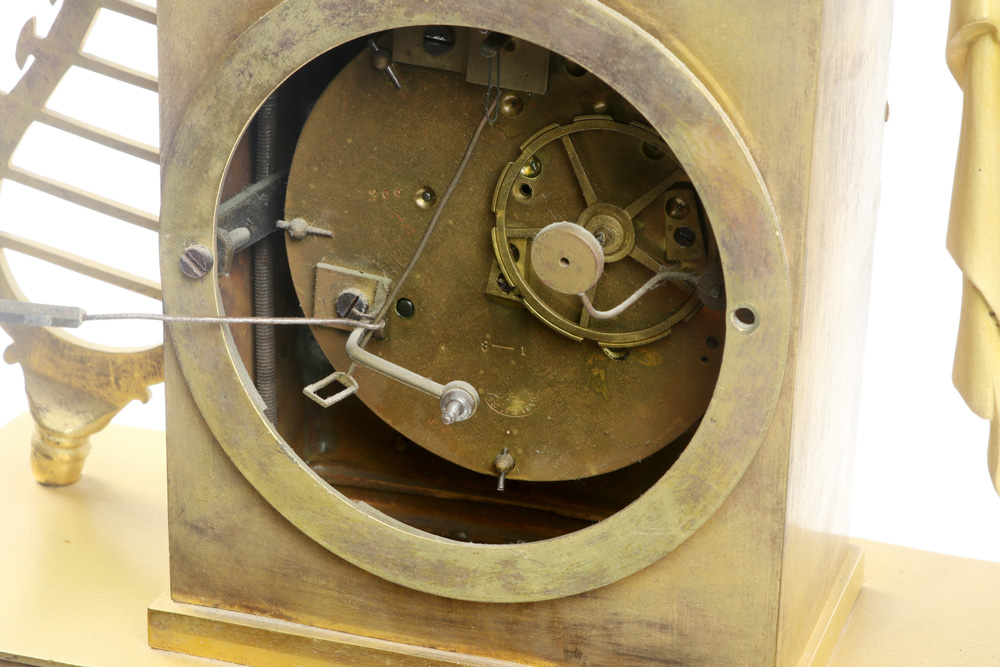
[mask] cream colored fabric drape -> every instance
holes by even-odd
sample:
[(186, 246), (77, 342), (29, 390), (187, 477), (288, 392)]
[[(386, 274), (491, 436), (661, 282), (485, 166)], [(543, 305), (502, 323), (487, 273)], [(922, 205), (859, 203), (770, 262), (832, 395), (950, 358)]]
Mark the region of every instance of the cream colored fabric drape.
[(1000, 373), (1000, 322), (996, 316), (1000, 305), (1000, 34), (1000, 0), (953, 0), (947, 51), (948, 66), (964, 92), (963, 117), (946, 247), (964, 274), (962, 308), (953, 374), (954, 384), (972, 410), (978, 415), (991, 421), (988, 463), (994, 485), (1000, 493)]

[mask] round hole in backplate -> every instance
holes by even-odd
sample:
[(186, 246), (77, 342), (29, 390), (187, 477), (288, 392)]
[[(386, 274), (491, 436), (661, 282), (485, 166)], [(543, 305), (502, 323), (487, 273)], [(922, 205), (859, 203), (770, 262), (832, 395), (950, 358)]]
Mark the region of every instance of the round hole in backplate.
[(514, 262), (518, 262), (520, 258), (520, 251), (518, 247), (512, 243), (510, 243), (509, 248), (511, 256)]
[(403, 318), (410, 318), (415, 312), (415, 306), (411, 300), (405, 297), (397, 300), (395, 306), (395, 310), (398, 315)]
[(432, 188), (424, 186), (418, 189), (415, 194), (414, 200), (417, 206), (423, 209), (429, 209), (434, 207), (436, 203), (436, 194)]
[(523, 199), (527, 199), (531, 198), (533, 194), (533, 190), (530, 184), (526, 183), (522, 183), (518, 188), (518, 192), (519, 196)]
[(732, 320), (736, 328), (744, 332), (752, 331), (759, 324), (757, 315), (753, 309), (744, 305), (734, 310), (732, 314)]
[(719, 340), (715, 337), (710, 336), (706, 340), (706, 347), (710, 350), (714, 350), (718, 348), (720, 344)]
[(570, 265), (570, 261), (567, 258), (563, 257), (559, 259), (560, 266), (564, 267), (568, 267)]
[(564, 59), (564, 66), (567, 73), (575, 77), (581, 77), (587, 74), (587, 70), (575, 62), (568, 59)]
[(652, 160), (659, 160), (665, 157), (665, 151), (658, 146), (652, 143), (643, 141), (641, 145), (641, 151), (646, 157)]
[(701, 363), (704, 364), (708, 364), (709, 362), (709, 358), (706, 356), (702, 356), (700, 359)]

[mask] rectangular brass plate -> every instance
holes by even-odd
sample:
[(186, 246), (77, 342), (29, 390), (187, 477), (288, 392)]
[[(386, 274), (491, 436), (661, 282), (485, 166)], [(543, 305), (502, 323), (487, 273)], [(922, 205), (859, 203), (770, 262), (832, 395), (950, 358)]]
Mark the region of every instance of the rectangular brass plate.
[[(377, 313), (384, 303), (391, 286), (391, 281), (384, 277), (343, 267), (322, 264), (317, 264), (314, 299), (314, 317), (323, 318), (337, 318), (343, 316), (336, 311), (335, 303), (338, 295), (348, 289), (357, 291), (368, 301), (368, 313)], [(344, 325), (334, 327), (345, 330), (353, 330), (352, 327)]]

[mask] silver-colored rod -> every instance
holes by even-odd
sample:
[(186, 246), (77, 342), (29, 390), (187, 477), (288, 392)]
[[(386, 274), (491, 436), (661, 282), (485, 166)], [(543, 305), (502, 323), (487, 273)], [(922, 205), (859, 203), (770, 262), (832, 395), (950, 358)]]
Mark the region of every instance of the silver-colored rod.
[(342, 318), (277, 317), (238, 317), (216, 316), (184, 316), (149, 313), (110, 313), (106, 314), (86, 314), (83, 321), (120, 320), (153, 320), (167, 322), (198, 323), (239, 324), (299, 325), (324, 326), (348, 326), (368, 330), (376, 330), (382, 328), (385, 324), (362, 322), (354, 319)]
[[(192, 316), (152, 313), (112, 313), (88, 314), (80, 307), (43, 304), (4, 299), (0, 299), (0, 323), (27, 326), (49, 326), (69, 328), (77, 328), (87, 321), (128, 320), (150, 320), (167, 322), (229, 324), (241, 323), (258, 324), (263, 319), (252, 317)], [(271, 317), (266, 319), (267, 323), (275, 325), (351, 326), (358, 329), (375, 330), (385, 325), (343, 318)]]
[(360, 327), (351, 333), (346, 344), (346, 351), (349, 358), (354, 362), (360, 365), (424, 393), (440, 399), (444, 393), (445, 387), (437, 382), (395, 364), (364, 350), (359, 344), (364, 332)]

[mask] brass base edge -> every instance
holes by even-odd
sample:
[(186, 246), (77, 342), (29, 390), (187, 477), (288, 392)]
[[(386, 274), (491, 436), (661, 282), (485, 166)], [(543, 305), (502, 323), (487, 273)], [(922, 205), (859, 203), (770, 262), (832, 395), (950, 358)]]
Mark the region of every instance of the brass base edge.
[(416, 667), (465, 665), (471, 667), (518, 667), (519, 663), (445, 651), (349, 634), (238, 612), (175, 602), (165, 592), (148, 609), (149, 644), (152, 648), (255, 667), (310, 667), (388, 665), (395, 667)]
[(841, 570), (802, 655), (796, 667), (823, 667), (828, 664), (836, 644), (842, 633), (862, 587), (864, 579), (864, 551), (861, 546), (851, 544), (848, 548), (848, 552), (842, 565)]

